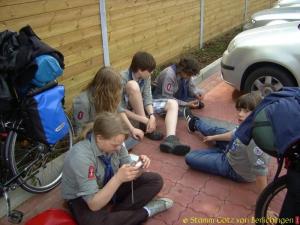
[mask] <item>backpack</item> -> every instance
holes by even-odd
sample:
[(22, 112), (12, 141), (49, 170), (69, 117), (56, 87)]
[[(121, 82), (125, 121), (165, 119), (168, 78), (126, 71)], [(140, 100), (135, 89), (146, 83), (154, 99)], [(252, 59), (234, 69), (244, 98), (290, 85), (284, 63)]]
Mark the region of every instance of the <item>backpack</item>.
[(277, 152), (275, 144), (274, 135), (272, 128), (272, 124), (271, 123), (267, 117), (265, 109), (263, 109), (256, 114), (253, 125), (252, 136), (257, 146), (263, 150), (265, 152), (270, 155), (275, 157), (277, 156)]
[(0, 32), (0, 69), (1, 73), (8, 74), (12, 86), (18, 89), (28, 85), (35, 76), (38, 66), (36, 60), (37, 57), (44, 55), (49, 55), (56, 59), (59, 64), (61, 68), (64, 68), (64, 56), (58, 50), (54, 49), (42, 41), (34, 32), (30, 26), (26, 26), (20, 29), (19, 33), (6, 30), (7, 31)]
[(54, 80), (58, 77), (62, 75), (63, 71), (58, 62), (55, 58), (49, 55), (42, 55), (35, 58), (35, 61), (38, 66), (38, 68), (32, 81), (30, 82), (34, 85), (38, 87), (42, 87), (48, 83), (49, 82)]
[(285, 156), (291, 148), (293, 144), (300, 140), (300, 88), (284, 88), (283, 91), (275, 93), (265, 97), (261, 104), (254, 110), (252, 115), (253, 119), (252, 124), (252, 137), (257, 145), (259, 147), (265, 152), (272, 156), (280, 158)]
[(66, 136), (70, 129), (68, 120), (65, 113), (62, 105), (62, 101), (64, 97), (64, 86), (58, 85), (52, 88), (25, 99), (24, 110), (26, 114), (26, 118), (25, 125), (32, 133), (33, 138), (47, 144), (53, 145)]

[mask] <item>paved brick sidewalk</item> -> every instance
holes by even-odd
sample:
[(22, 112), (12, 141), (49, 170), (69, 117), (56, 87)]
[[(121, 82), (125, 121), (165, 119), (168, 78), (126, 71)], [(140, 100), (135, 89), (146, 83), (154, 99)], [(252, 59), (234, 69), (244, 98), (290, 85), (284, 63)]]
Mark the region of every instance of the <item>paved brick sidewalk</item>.
[[(233, 182), (223, 178), (191, 170), (186, 165), (183, 157), (163, 153), (159, 151), (159, 143), (145, 138), (142, 142), (136, 146), (132, 152), (136, 154), (146, 154), (152, 159), (150, 170), (158, 172), (163, 176), (165, 183), (160, 195), (161, 196), (169, 197), (174, 200), (175, 204), (173, 208), (166, 212), (158, 215), (147, 221), (146, 225), (168, 225), (191, 224), (251, 224), (251, 218), (253, 215), (253, 209), (257, 195), (255, 192), (255, 184), (242, 184)], [(234, 101), (238, 95), (233, 88), (222, 81), (219, 74), (215, 74), (200, 84), (207, 92), (204, 102), (206, 106), (201, 110), (194, 110), (195, 114), (204, 117), (236, 123), (235, 114)], [(59, 187), (49, 193), (35, 196), (17, 208), (25, 213), (25, 221), (39, 212), (49, 208), (64, 208), (63, 201), (60, 196), (60, 192)], [(202, 143), (198, 134), (189, 134), (186, 129), (185, 121), (179, 118), (177, 133), (182, 142), (187, 143), (194, 149), (206, 147), (206, 145)], [(165, 131), (162, 118), (158, 118), (158, 129)], [(274, 173), (275, 166), (272, 162), (270, 178)], [(7, 225), (6, 219), (1, 219), (0, 224)]]

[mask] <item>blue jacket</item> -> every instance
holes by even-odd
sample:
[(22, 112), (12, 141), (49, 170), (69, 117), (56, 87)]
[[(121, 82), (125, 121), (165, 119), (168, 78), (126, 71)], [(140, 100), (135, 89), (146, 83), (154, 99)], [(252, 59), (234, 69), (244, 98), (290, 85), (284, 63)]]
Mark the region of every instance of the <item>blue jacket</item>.
[(267, 117), (271, 123), (275, 140), (275, 146), (278, 150), (279, 155), (283, 155), (286, 149), (297, 140), (300, 140), (300, 88), (292, 87), (285, 87), (282, 91), (273, 93), (265, 97), (262, 101), (251, 114), (247, 117), (245, 121), (240, 125), (235, 134), (243, 143), (247, 145), (250, 141), (252, 137), (252, 133), (253, 123), (257, 113), (261, 110), (265, 109)]

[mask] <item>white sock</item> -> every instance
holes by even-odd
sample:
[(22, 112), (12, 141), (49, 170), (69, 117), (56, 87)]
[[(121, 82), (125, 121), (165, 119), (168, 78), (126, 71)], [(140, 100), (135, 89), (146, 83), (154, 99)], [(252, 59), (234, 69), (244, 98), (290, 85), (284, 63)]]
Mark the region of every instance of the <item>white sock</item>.
[(149, 209), (145, 206), (143, 208), (147, 211), (148, 215), (149, 218), (151, 214), (151, 213)]

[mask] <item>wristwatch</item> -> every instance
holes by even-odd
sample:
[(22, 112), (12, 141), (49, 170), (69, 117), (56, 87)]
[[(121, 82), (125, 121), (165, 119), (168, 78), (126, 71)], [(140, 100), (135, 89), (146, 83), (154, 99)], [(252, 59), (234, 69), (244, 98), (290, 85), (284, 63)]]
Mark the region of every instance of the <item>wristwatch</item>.
[(154, 113), (149, 113), (149, 118), (150, 118), (152, 114), (154, 117)]

